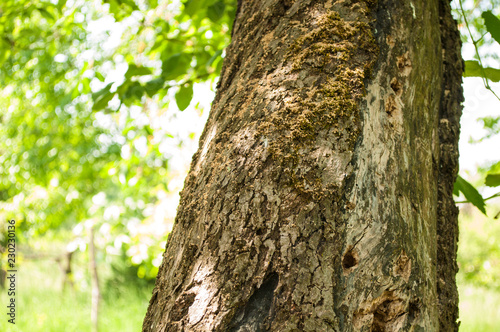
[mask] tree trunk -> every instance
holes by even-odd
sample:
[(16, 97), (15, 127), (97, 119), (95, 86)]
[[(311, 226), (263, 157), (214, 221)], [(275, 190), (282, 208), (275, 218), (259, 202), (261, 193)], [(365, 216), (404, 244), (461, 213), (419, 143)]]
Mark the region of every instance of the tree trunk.
[(457, 168), (462, 66), (459, 37), (446, 0), (396, 2), (391, 0), (339, 1), (241, 0), (211, 113), (184, 187), (175, 226), (170, 236), (142, 331), (457, 331), (456, 284), (457, 211), (451, 195)]
[(96, 259), (96, 251), (94, 237), (95, 230), (94, 225), (89, 227), (89, 258), (90, 262), (91, 284), (91, 296), (92, 294), (91, 303), (91, 318), (92, 332), (99, 332), (99, 311), (101, 296), (99, 282), (98, 271)]
[[(63, 256), (62, 259), (63, 261), (61, 265), (63, 272), (62, 291), (65, 292), (68, 286), (72, 291), (74, 288), (74, 282), (72, 270), (72, 260), (74, 252), (75, 251), (66, 251)], [(94, 250), (95, 248), (91, 249)], [(90, 245), (89, 248), (90, 250)]]

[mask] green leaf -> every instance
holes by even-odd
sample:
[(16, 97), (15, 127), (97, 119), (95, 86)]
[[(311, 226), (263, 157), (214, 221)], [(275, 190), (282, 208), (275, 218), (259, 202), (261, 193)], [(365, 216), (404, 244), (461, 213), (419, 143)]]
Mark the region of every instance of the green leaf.
[(207, 14), (208, 18), (214, 22), (218, 21), (223, 17), (225, 9), (225, 5), (223, 1), (219, 1), (212, 5), (207, 8)]
[(479, 209), (482, 213), (486, 215), (485, 205), (484, 200), (480, 193), (467, 181), (458, 175), (456, 181), (454, 185), (454, 193), (458, 191), (462, 192), (467, 200)]
[(146, 92), (149, 97), (153, 97), (160, 89), (162, 89), (165, 83), (164, 79), (160, 78), (156, 78), (156, 79), (150, 81), (145, 84), (144, 88)]
[(175, 95), (176, 102), (178, 107), (181, 111), (185, 110), (189, 105), (192, 99), (193, 93), (193, 88), (191, 84), (184, 86), (183, 85)]
[(222, 51), (223, 50), (220, 50), (216, 51), (214, 55), (207, 61), (206, 65), (207, 67), (212, 65), (214, 62), (216, 60), (221, 57)]
[(490, 32), (491, 35), (493, 39), (500, 43), (500, 20), (490, 11), (486, 11), (482, 13), (482, 18), (484, 19), (487, 31)]
[(95, 74), (96, 78), (97, 78), (102, 82), (106, 81), (105, 80), (104, 76), (100, 73), (96, 71)]
[(114, 93), (109, 93), (105, 95), (104, 95), (100, 98), (94, 102), (94, 104), (92, 108), (94, 111), (106, 108), (108, 104), (109, 101), (114, 97)]
[(120, 0), (119, 3), (120, 1), (122, 8), (125, 5), (129, 7), (131, 11), (139, 10), (139, 8), (136, 4), (134, 0)]
[(134, 11), (139, 9), (133, 0), (105, 0), (102, 2), (110, 4), (109, 5), (109, 10), (113, 15), (117, 21), (120, 21), (125, 18), (129, 16)]
[(114, 97), (114, 93), (110, 93), (110, 89), (113, 84), (114, 83), (110, 83), (104, 88), (97, 92), (92, 94), (92, 96), (94, 103), (92, 109), (95, 110), (99, 110), (105, 108), (110, 100)]
[(485, 129), (495, 132), (495, 133), (500, 131), (500, 116), (496, 117), (488, 116), (480, 118), (479, 117), (478, 121), (482, 121)]
[(500, 82), (500, 69), (491, 68), (491, 67), (482, 68), (478, 61), (473, 60), (465, 61), (465, 68), (464, 77), (483, 77), (488, 79), (494, 82)]
[(496, 173), (498, 174), (488, 174), (486, 177), (485, 181), (485, 185), (491, 187), (495, 187), (500, 186), (500, 173)]
[(154, 133), (154, 132), (150, 125), (145, 125), (144, 128), (148, 135), (153, 135)]
[(156, 8), (158, 5), (158, 0), (151, 0), (147, 1), (149, 2), (149, 8)]
[(127, 106), (131, 106), (135, 102), (140, 101), (144, 93), (145, 89), (139, 82), (135, 81), (126, 80), (121, 86), (117, 88), (117, 92), (119, 95), (122, 102)]
[(82, 88), (82, 93), (86, 94), (91, 92), (90, 83), (90, 79), (88, 78), (83, 78), (80, 83)]
[(189, 0), (185, 2), (184, 3), (184, 13), (188, 15), (189, 16), (193, 16), (202, 9), (204, 8), (205, 1), (203, 0)]
[(489, 170), (486, 172), (490, 174), (496, 173), (500, 173), (500, 161), (499, 161), (494, 164), (490, 166)]
[(127, 96), (131, 97), (129, 98), (134, 98), (138, 100), (140, 100), (142, 97), (144, 93), (144, 88), (140, 83), (136, 82), (133, 83), (129, 88), (127, 92)]
[(171, 56), (163, 62), (162, 67), (162, 75), (165, 80), (171, 80), (175, 79), (180, 76), (187, 73), (187, 71), (190, 66), (192, 56), (190, 54), (182, 53), (178, 53)]
[(97, 92), (93, 93), (92, 96), (93, 100), (95, 101), (100, 97), (105, 94), (109, 92), (113, 83), (109, 83), (107, 86)]
[(144, 67), (139, 67), (134, 64), (129, 64), (129, 66), (125, 76), (126, 79), (129, 79), (134, 76), (150, 75), (152, 74), (152, 70), (150, 68)]
[(41, 8), (37, 8), (40, 13), (43, 17), (49, 21), (55, 21), (55, 20), (54, 16), (50, 13), (44, 8), (40, 7)]

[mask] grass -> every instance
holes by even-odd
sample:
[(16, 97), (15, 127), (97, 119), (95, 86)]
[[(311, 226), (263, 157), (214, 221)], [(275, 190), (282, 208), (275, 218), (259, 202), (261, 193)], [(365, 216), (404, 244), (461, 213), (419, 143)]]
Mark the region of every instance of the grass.
[(488, 218), (469, 204), (461, 205), (459, 219), (460, 225), (460, 236), (458, 254), (459, 271), (457, 278), (460, 296), (460, 308), (461, 332), (491, 332), (500, 331), (500, 248), (499, 244), (500, 234), (500, 221), (493, 218), (499, 211), (500, 201), (487, 205)]
[(476, 287), (468, 285), (459, 285), (460, 299), (460, 319), (461, 323), (460, 328), (460, 332), (489, 332), (500, 331), (500, 292), (480, 287)]
[[(83, 332), (91, 330), (90, 321), (90, 290), (84, 268), (87, 264), (77, 264), (83, 270), (74, 272), (80, 274), (79, 281), (75, 290), (62, 291), (62, 273), (58, 263), (52, 260), (41, 260), (37, 261), (24, 261), (18, 266), (16, 293), (16, 325), (7, 322), (6, 308), (9, 298), (5, 291), (0, 291), (0, 330), (7, 332), (38, 332)], [(108, 286), (101, 302), (99, 327), (100, 331), (111, 332), (117, 331), (122, 332), (141, 331), (142, 323), (151, 293), (152, 287), (137, 286), (136, 282), (124, 287), (112, 289)], [(500, 331), (500, 290), (483, 286), (487, 283), (474, 282), (465, 278), (467, 267), (459, 273), (460, 310), (461, 332), (485, 332)], [(470, 238), (473, 228), (468, 229), (468, 223), (462, 222), (463, 229), (471, 232), (464, 232), (460, 235), (468, 238), (461, 238), (462, 250), (473, 252), (468, 246), (479, 245)], [(469, 266), (467, 262), (466, 253), (461, 253), (461, 257), (463, 268)], [(484, 248), (487, 241), (481, 238)], [(483, 275), (487, 275), (486, 271), (481, 271)], [(133, 278), (124, 276), (125, 280)], [(489, 258), (495, 256), (490, 253)]]
[[(85, 285), (79, 290), (68, 290), (62, 293), (62, 273), (57, 263), (45, 260), (25, 262), (18, 268), (16, 292), (16, 325), (7, 322), (6, 308), (9, 298), (5, 291), (0, 292), (0, 302), (2, 309), (0, 319), (0, 331), (12, 332), (16, 331), (70, 332), (90, 331), (90, 291)], [(115, 290), (111, 293), (119, 295), (114, 296), (106, 295), (101, 302), (99, 327), (101, 331), (111, 332), (116, 331), (125, 332), (140, 331), (152, 289), (135, 289), (130, 287), (123, 290)]]

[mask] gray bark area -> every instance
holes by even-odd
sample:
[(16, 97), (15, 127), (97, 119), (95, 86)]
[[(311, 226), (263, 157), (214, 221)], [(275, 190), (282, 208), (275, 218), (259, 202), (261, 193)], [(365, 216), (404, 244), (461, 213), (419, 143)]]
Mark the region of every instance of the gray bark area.
[(457, 145), (461, 95), (460, 84), (461, 64), (459, 39), (446, 2), (434, 0), (400, 2), (392, 1), (305, 1), (245, 0), (240, 3), (214, 103), (181, 197), (181, 201), (143, 326), (143, 331), (446, 331), (457, 330), (456, 262), (456, 212), (451, 192), (457, 169)]

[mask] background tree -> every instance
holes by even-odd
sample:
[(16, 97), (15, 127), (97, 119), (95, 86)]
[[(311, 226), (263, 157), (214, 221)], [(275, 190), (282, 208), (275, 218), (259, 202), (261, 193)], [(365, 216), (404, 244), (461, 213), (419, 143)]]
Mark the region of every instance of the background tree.
[(384, 1), (310, 3), (306, 2), (249, 1), (240, 3), (212, 110), (185, 185), (174, 229), (171, 235), (143, 327), (143, 331), (227, 331), (260, 330), (347, 331), (364, 329), (392, 331), (413, 328), (448, 331), (457, 330), (456, 252), (458, 211), (451, 197), (458, 166), (457, 146), (462, 99), (460, 41), (447, 1), (429, 1), (392, 6)]

